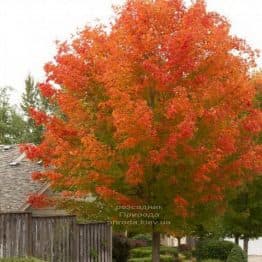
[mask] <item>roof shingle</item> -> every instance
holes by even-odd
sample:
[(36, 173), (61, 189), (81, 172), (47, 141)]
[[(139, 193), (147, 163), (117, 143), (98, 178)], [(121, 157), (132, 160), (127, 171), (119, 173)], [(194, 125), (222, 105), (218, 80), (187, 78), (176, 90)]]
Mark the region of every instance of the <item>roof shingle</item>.
[(7, 212), (20, 211), (20, 209), (27, 201), (28, 195), (38, 192), (42, 188), (42, 184), (32, 181), (31, 177), (31, 173), (35, 171), (41, 171), (43, 168), (38, 164), (29, 160), (21, 154), (17, 145), (13, 145), (9, 147), (3, 146), (5, 145), (0, 145), (0, 212)]

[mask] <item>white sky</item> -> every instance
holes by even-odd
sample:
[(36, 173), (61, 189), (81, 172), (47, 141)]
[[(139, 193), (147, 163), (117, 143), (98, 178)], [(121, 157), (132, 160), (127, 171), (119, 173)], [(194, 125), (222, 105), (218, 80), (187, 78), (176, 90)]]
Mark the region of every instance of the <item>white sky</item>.
[[(98, 18), (106, 24), (113, 15), (111, 4), (122, 4), (125, 0), (0, 0), (0, 87), (7, 86), (12, 86), (16, 91), (13, 95), (12, 100), (17, 103), (21, 94), (24, 89), (24, 81), (28, 73), (31, 73), (36, 80), (40, 80), (44, 78), (43, 65), (55, 55), (55, 40), (64, 40), (69, 38), (72, 33), (75, 33), (77, 28), (81, 28), (88, 23), (94, 23)], [(232, 27), (232, 33), (247, 40), (250, 45), (254, 48), (262, 49), (262, 36), (261, 32), (262, 24), (262, 0), (206, 0), (208, 9), (216, 11), (224, 15), (231, 21)], [(259, 66), (262, 67), (262, 59), (260, 58), (258, 62)]]

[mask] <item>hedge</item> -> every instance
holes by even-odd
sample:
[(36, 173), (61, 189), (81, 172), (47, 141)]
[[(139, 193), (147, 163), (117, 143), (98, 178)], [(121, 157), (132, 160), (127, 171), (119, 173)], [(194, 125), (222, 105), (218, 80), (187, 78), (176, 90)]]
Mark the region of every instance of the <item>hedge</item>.
[[(138, 258), (132, 258), (127, 261), (129, 262), (152, 262), (152, 257), (150, 256), (146, 257)], [(174, 262), (174, 257), (169, 255), (160, 255), (160, 262)]]
[(148, 234), (138, 234), (132, 237), (131, 239), (137, 240), (141, 240), (147, 242), (147, 245), (151, 245), (152, 243), (152, 236), (149, 232)]
[(202, 261), (205, 259), (218, 259), (224, 261), (226, 261), (232, 249), (235, 245), (235, 244), (229, 241), (209, 240), (205, 240), (200, 242), (199, 242), (196, 248), (195, 255), (198, 261)]
[(175, 257), (178, 257), (178, 252), (177, 248), (173, 247), (169, 247), (161, 246), (160, 249), (160, 254), (165, 255), (171, 255)]
[[(151, 256), (152, 252), (152, 247), (143, 247), (139, 248), (135, 248), (130, 250), (130, 257), (133, 258), (138, 258), (147, 257)], [(167, 247), (161, 246), (160, 249), (160, 254), (163, 255), (172, 256), (174, 259), (174, 257), (178, 257), (178, 252), (176, 248), (172, 247)]]
[(240, 248), (242, 247), (236, 246), (231, 250), (231, 251), (226, 261), (227, 262), (247, 262), (247, 256), (245, 252)]
[(135, 258), (139, 258), (151, 256), (152, 252), (151, 247), (142, 247), (140, 248), (135, 248), (130, 250), (130, 257)]
[(152, 257), (145, 257), (141, 258), (134, 258), (128, 259), (128, 262), (152, 262)]
[(203, 262), (221, 262), (221, 260), (217, 259), (207, 259), (205, 260), (201, 261)]

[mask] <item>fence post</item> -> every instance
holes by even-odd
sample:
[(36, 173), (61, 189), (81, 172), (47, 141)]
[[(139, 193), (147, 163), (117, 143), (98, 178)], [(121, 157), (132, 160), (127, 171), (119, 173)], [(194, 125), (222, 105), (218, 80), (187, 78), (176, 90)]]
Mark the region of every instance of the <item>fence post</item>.
[(108, 222), (109, 230), (109, 237), (108, 235), (109, 239), (109, 262), (113, 261), (112, 260), (112, 226), (110, 222)]
[(27, 254), (28, 256), (32, 256), (33, 255), (32, 252), (32, 247), (33, 243), (32, 236), (32, 213), (29, 213), (28, 216), (27, 221), (28, 219), (28, 233), (27, 231), (28, 237), (27, 235), (28, 241)]

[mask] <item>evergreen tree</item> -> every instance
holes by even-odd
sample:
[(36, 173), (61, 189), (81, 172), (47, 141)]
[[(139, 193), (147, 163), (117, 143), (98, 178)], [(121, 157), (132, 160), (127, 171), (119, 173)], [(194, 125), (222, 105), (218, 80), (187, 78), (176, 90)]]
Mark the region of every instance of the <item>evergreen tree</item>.
[(34, 121), (31, 117), (29, 111), (30, 108), (34, 108), (40, 111), (43, 111), (49, 114), (54, 111), (54, 106), (50, 106), (50, 105), (47, 99), (43, 97), (38, 87), (38, 83), (36, 83), (32, 76), (29, 74), (26, 79), (25, 82), (25, 90), (23, 94), (22, 95), (22, 100), (21, 107), (26, 117), (27, 126), (26, 127), (26, 141), (29, 142), (36, 144), (40, 144), (42, 136), (44, 129), (42, 125), (36, 125)]
[(8, 87), (3, 87), (5, 88), (0, 88), (0, 143), (3, 144), (9, 144), (20, 143), (25, 141), (25, 132), (26, 124), (21, 114), (18, 113), (16, 109), (12, 106), (11, 105), (9, 99), (9, 93), (12, 89)]

